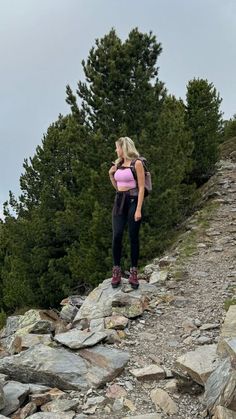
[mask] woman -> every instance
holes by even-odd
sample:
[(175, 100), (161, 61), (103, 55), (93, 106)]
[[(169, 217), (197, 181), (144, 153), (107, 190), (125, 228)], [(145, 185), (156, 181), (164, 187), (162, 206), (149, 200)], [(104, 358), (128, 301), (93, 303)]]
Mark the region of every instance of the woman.
[[(132, 139), (128, 137), (121, 137), (115, 142), (116, 146), (117, 159), (109, 171), (110, 179), (117, 192), (116, 194), (112, 212), (112, 226), (113, 230), (112, 245), (113, 260), (112, 279), (111, 283), (113, 288), (117, 287), (121, 282), (121, 269), (120, 265), (122, 248), (122, 239), (125, 226), (128, 221), (128, 225), (131, 251), (131, 264), (129, 280), (130, 285), (135, 289), (139, 286), (137, 275), (137, 270), (139, 254), (139, 231), (142, 218), (142, 206), (144, 198), (144, 193), (145, 175), (143, 165), (139, 159), (139, 154)], [(132, 160), (135, 160), (135, 168), (137, 176), (136, 182), (130, 167)]]

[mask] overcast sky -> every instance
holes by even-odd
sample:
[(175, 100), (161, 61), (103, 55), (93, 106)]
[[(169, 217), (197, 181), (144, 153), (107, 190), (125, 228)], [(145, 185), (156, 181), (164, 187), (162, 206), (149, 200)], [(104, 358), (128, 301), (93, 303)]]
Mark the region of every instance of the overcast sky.
[(69, 112), (69, 108), (65, 101), (65, 88), (68, 83), (75, 92), (78, 80), (83, 80), (82, 60), (87, 58), (89, 50), (95, 43), (95, 38), (102, 38), (113, 26), (122, 40), (126, 39), (130, 31), (137, 26), (141, 32), (153, 31), (164, 50), (159, 59), (159, 78), (164, 81), (169, 92), (185, 100), (186, 84), (194, 77), (206, 78), (214, 84), (223, 99), (221, 107), (225, 119), (231, 118), (236, 111), (235, 99), (236, 95), (236, 0), (48, 0), (0, 0), (0, 48), (1, 54), (0, 77), (0, 143), (1, 147), (0, 158), (0, 215), (3, 203), (8, 197), (8, 191), (12, 190), (15, 194), (19, 194), (19, 178), (23, 170), (22, 166), (24, 159), (34, 155), (36, 147), (41, 141), (49, 125), (57, 119), (59, 113), (65, 114)]

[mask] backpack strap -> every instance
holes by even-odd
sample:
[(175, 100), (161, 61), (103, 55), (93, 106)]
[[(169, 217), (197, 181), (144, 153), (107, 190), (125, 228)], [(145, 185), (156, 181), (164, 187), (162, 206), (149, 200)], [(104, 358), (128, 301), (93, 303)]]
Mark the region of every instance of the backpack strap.
[(138, 157), (134, 159), (131, 162), (131, 163), (130, 167), (133, 168), (134, 168), (134, 172), (136, 173), (135, 167), (135, 163), (138, 159), (139, 160), (142, 162), (145, 172), (149, 171), (148, 170), (146, 165), (147, 159), (144, 157)]
[(135, 167), (135, 163), (137, 159), (138, 161), (138, 158), (131, 160), (130, 168), (133, 174), (135, 180), (137, 181), (137, 175)]

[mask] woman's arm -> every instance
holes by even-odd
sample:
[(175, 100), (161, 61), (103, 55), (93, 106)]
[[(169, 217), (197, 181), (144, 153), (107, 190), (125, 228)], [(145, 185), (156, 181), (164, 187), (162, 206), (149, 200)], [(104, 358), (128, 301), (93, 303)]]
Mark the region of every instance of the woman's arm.
[(143, 165), (141, 161), (139, 160), (138, 159), (135, 163), (135, 167), (137, 175), (138, 189), (139, 190), (138, 195), (138, 201), (136, 211), (140, 211), (141, 213), (141, 210), (144, 198), (145, 179), (145, 174)]
[(117, 183), (114, 178), (114, 175), (117, 169), (118, 168), (114, 165), (110, 168), (109, 172), (109, 176), (112, 184), (117, 191)]
[(109, 174), (110, 179), (112, 184), (117, 191), (117, 183), (114, 178), (114, 175)]

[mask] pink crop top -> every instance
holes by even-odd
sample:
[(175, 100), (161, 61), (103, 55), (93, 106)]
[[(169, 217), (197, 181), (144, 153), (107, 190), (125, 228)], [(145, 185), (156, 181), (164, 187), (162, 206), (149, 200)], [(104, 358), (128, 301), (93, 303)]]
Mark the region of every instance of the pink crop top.
[(136, 181), (130, 168), (128, 167), (124, 167), (124, 166), (116, 170), (114, 177), (115, 181), (116, 180), (118, 188), (119, 187), (129, 187), (130, 189), (135, 188), (136, 188)]

